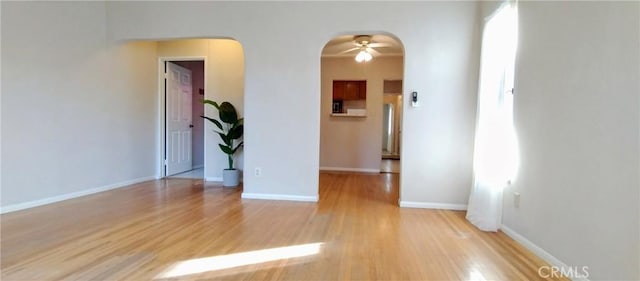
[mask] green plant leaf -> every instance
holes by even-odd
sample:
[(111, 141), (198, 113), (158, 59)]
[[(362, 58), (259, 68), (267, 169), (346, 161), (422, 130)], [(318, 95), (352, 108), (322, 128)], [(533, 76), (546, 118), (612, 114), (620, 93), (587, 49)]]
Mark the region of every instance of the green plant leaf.
[(219, 144), (219, 146), (224, 153), (226, 154), (233, 155), (234, 152), (233, 151), (231, 148), (231, 147), (223, 145), (224, 144)]
[[(220, 148), (224, 153), (229, 155), (229, 163), (231, 169), (233, 160), (231, 157), (243, 144), (242, 142), (234, 148), (233, 147), (234, 140), (239, 139), (243, 136), (244, 130), (243, 124), (245, 120), (242, 118), (238, 119), (238, 114), (234, 106), (228, 102), (223, 102), (220, 104), (211, 100), (206, 99), (201, 102), (214, 106), (218, 110), (219, 116), (219, 120), (204, 116), (200, 116), (215, 124), (219, 131), (214, 130), (220, 137), (223, 143), (218, 144)], [(221, 123), (227, 124), (226, 126)]]
[(221, 124), (218, 120), (204, 116), (199, 116), (201, 117), (208, 120), (217, 126), (220, 130), (224, 130)]
[(205, 99), (204, 101), (203, 99), (203, 104), (209, 104), (213, 106), (214, 106), (218, 111), (220, 106), (216, 103), (217, 102), (211, 100)]
[(232, 143), (231, 144), (232, 139), (230, 139), (227, 135), (220, 132), (217, 132), (221, 139), (224, 143), (226, 145), (230, 147), (231, 147)]
[(233, 150), (234, 155), (238, 149), (242, 146), (243, 146), (243, 142), (240, 142)]
[(242, 137), (243, 133), (243, 125), (239, 125), (239, 126), (231, 128), (228, 133), (227, 135), (229, 139), (238, 139)]
[(231, 103), (228, 102), (224, 102), (218, 107), (220, 120), (228, 124), (235, 124), (238, 120), (238, 116), (236, 111), (234, 107)]

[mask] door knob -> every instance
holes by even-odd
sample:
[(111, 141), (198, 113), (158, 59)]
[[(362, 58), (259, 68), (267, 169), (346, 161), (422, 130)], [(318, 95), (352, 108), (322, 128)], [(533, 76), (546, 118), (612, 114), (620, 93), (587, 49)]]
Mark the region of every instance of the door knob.
[(189, 128), (193, 128), (195, 126), (191, 124), (190, 123)]

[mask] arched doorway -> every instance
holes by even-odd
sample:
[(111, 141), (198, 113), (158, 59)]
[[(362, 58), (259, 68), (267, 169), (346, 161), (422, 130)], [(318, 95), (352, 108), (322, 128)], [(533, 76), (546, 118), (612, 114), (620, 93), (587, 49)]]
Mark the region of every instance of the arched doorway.
[[(404, 63), (404, 53), (402, 43), (392, 35), (384, 34), (352, 34), (338, 36), (327, 42), (323, 49), (321, 59), (321, 104), (320, 153), (321, 189), (323, 175), (339, 173), (344, 175), (351, 173), (374, 175), (389, 173), (386, 177), (392, 182), (398, 182), (400, 175), (400, 148), (402, 111), (402, 87)], [(399, 186), (395, 184), (396, 189), (388, 192), (398, 192)]]
[[(244, 116), (244, 51), (242, 45), (236, 40), (224, 38), (209, 38), (205, 39), (181, 39), (156, 41), (156, 49), (158, 58), (159, 82), (158, 86), (159, 100), (159, 134), (160, 176), (170, 176), (166, 169), (166, 165), (169, 160), (171, 146), (167, 127), (168, 117), (173, 109), (179, 111), (181, 107), (170, 106), (165, 91), (165, 81), (168, 77), (164, 68), (171, 63), (186, 66), (200, 62), (202, 66), (201, 81), (196, 82), (196, 75), (192, 75), (194, 85), (199, 84), (201, 88), (194, 87), (192, 91), (191, 112), (183, 117), (189, 117), (191, 128), (191, 146), (185, 145), (194, 155), (192, 169), (203, 169), (198, 173), (194, 173), (196, 178), (201, 178), (206, 181), (221, 182), (223, 169), (227, 168), (227, 162), (226, 155), (220, 151), (218, 145), (220, 141), (218, 136), (214, 131), (214, 126), (208, 122), (204, 122), (200, 115), (219, 116), (212, 108), (203, 106), (202, 99), (208, 99), (220, 102), (227, 101), (234, 105), (240, 116)], [(241, 150), (235, 156), (235, 168), (243, 171), (243, 154)], [(202, 154), (196, 157), (196, 153)]]

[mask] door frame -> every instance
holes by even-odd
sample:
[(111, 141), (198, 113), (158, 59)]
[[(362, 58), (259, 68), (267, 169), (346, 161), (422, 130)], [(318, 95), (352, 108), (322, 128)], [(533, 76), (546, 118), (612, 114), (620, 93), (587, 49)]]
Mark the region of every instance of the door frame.
[[(165, 62), (178, 61), (203, 61), (203, 71), (204, 81), (205, 97), (206, 99), (207, 87), (207, 56), (160, 56), (158, 59), (158, 108), (157, 137), (158, 145), (156, 158), (158, 179), (167, 177), (167, 172), (165, 164), (166, 158), (166, 140), (167, 136), (166, 125), (166, 103), (165, 74)], [(204, 147), (203, 168), (205, 172), (204, 178), (206, 178), (206, 169), (207, 165), (206, 156), (207, 152), (206, 137), (206, 130), (203, 135), (204, 141), (203, 139)]]

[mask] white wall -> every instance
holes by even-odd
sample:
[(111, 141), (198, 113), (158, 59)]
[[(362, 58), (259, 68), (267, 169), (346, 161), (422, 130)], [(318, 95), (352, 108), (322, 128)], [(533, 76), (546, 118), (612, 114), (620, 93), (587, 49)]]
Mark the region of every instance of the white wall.
[[(2, 206), (2, 173), (2, 156), (1, 158), (2, 152), (2, 124), (1, 120), (2, 114), (2, 79), (0, 79), (0, 199), (0, 206)], [(2, 21), (2, 3), (0, 3), (0, 24)], [(2, 45), (0, 42), (0, 63), (2, 62)], [(2, 32), (1, 23), (0, 26), (0, 38), (2, 38)], [(1, 70), (2, 68), (0, 64), (0, 77), (1, 78), (2, 77)]]
[[(539, 2), (521, 1), (519, 7), (520, 23), (515, 88), (515, 123), (521, 150), (521, 167), (516, 181), (505, 193), (503, 223), (569, 266), (589, 266), (590, 280), (640, 280), (640, 196), (639, 165), (640, 21), (640, 4), (636, 2)], [(512, 192), (519, 192), (521, 196), (520, 207), (514, 208)]]
[(106, 8), (104, 3), (98, 2), (85, 3), (81, 2), (51, 3), (37, 2), (2, 2), (2, 150), (2, 210), (49, 198), (153, 178), (155, 174), (155, 132), (156, 72), (152, 71), (156, 66), (155, 43), (140, 43), (117, 46), (106, 42)]
[[(379, 171), (381, 163), (383, 84), (384, 80), (402, 80), (403, 57), (378, 57), (367, 63), (357, 63), (352, 56), (347, 58), (322, 58), (321, 67), (321, 114), (320, 166), (330, 168), (341, 168)], [(333, 91), (333, 80), (367, 80), (366, 117), (330, 117), (332, 111)]]
[[(241, 117), (244, 113), (244, 58), (242, 46), (236, 40), (222, 39), (187, 39), (183, 40), (158, 41), (158, 57), (206, 57), (205, 73), (206, 77), (205, 90), (205, 98), (220, 102), (229, 101), (235, 106)], [(205, 126), (205, 179), (219, 181), (222, 177), (222, 170), (227, 168), (227, 156), (220, 151), (218, 145), (220, 138), (214, 131), (215, 126), (206, 121)], [(243, 170), (243, 153), (237, 153), (235, 164), (236, 168)], [(212, 106), (206, 106), (205, 111), (207, 116), (218, 118), (218, 113)]]
[(317, 197), (320, 138), (320, 52), (327, 41), (339, 34), (374, 33), (388, 32), (398, 37), (405, 47), (405, 91), (420, 91), (422, 107), (418, 109), (405, 108), (402, 165), (402, 201), (466, 204), (471, 183), (472, 149), (475, 118), (478, 61), (477, 4), (469, 2), (359, 3), (348, 2), (314, 3), (305, 2), (269, 3), (187, 2), (178, 5), (168, 2), (108, 2), (109, 38), (115, 40), (225, 36), (237, 39), (243, 46), (246, 61), (245, 86), (245, 109), (246, 123), (245, 169), (262, 168), (262, 175), (258, 177), (251, 172), (244, 176), (244, 189), (246, 193), (301, 196), (309, 200)]

